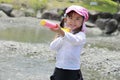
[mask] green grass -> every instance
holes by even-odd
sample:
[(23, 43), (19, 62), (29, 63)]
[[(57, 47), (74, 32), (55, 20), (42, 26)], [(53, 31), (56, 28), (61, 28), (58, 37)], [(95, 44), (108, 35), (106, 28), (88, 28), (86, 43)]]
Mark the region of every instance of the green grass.
[[(83, 3), (85, 4), (82, 4), (83, 6), (91, 10), (94, 10), (104, 12), (108, 12), (113, 13), (117, 12), (117, 3), (116, 3), (111, 0), (89, 0)], [(89, 5), (90, 1), (97, 1), (98, 5), (96, 6), (91, 6)]]
[[(90, 10), (94, 10), (104, 12), (108, 12), (113, 13), (117, 12), (117, 3), (116, 3), (111, 0), (81, 0), (77, 1), (79, 0), (74, 0), (74, 3), (69, 2), (69, 0), (0, 0), (0, 2), (4, 2), (13, 4), (14, 6), (14, 8), (18, 8), (18, 10), (21, 6), (21, 4), (24, 4), (28, 6), (26, 7), (31, 7), (36, 10), (40, 9), (41, 8), (45, 8), (49, 9), (56, 8), (63, 8), (67, 7), (71, 5), (80, 5)], [(91, 7), (90, 2), (94, 2), (93, 1), (98, 3), (97, 7), (96, 5), (92, 5)]]
[[(50, 9), (51, 8), (63, 8), (67, 7), (71, 5), (80, 5), (90, 10), (94, 10), (104, 12), (108, 12), (113, 13), (117, 12), (117, 3), (114, 2), (110, 0), (83, 0), (79, 1), (75, 0), (75, 2), (74, 3), (70, 3), (69, 0), (64, 0), (64, 2), (59, 2), (55, 0), (51, 1), (53, 2), (50, 1), (48, 4)], [(98, 5), (97, 6), (95, 5), (91, 6), (90, 3), (91, 2), (93, 1), (97, 2)]]
[(26, 8), (30, 7), (36, 10), (41, 9), (39, 8), (43, 8), (47, 6), (47, 1), (49, 0), (0, 0), (0, 4), (1, 3), (5, 2), (3, 3), (9, 3), (14, 5), (14, 8), (18, 9), (21, 8), (22, 5), (24, 5), (24, 7), (28, 7)]

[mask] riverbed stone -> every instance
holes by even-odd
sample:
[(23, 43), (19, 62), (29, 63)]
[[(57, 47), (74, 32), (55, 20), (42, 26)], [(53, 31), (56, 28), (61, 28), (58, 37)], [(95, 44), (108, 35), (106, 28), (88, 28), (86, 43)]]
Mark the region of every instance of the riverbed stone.
[(15, 9), (11, 12), (11, 16), (14, 17), (25, 17), (25, 15), (24, 11), (20, 10), (15, 10)]
[(120, 22), (118, 25), (118, 31), (120, 31)]
[(107, 34), (111, 34), (117, 30), (117, 27), (118, 23), (116, 19), (111, 19), (106, 23), (105, 28), (105, 33)]
[(92, 23), (96, 23), (94, 22), (98, 19), (99, 15), (99, 12), (90, 10), (89, 13), (89, 19), (88, 20)]
[(8, 17), (1, 9), (0, 11), (0, 17)]
[(100, 12), (99, 15), (99, 17), (104, 19), (113, 18), (113, 14), (112, 14), (108, 12)]
[(116, 12), (113, 16), (113, 19), (116, 19), (119, 23), (120, 21), (120, 12), (117, 13)]
[(0, 5), (0, 10), (3, 10), (9, 17), (10, 15), (10, 14), (13, 9), (13, 5), (12, 4), (2, 3)]
[(96, 23), (96, 26), (102, 30), (106, 29), (105, 28), (106, 23), (110, 20), (109, 19), (105, 19), (99, 18), (101, 19), (97, 19), (95, 25)]
[(60, 16), (56, 10), (49, 10), (51, 11), (46, 11), (42, 13), (41, 18), (44, 19), (57, 20), (59, 21), (61, 19)]

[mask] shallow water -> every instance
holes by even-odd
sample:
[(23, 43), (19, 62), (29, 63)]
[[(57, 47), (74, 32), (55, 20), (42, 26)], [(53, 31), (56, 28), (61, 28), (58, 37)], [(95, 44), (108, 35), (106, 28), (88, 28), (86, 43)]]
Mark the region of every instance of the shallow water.
[(29, 27), (8, 27), (10, 28), (2, 29), (0, 31), (0, 39), (3, 40), (11, 40), (21, 42), (25, 42), (36, 43), (40, 43), (47, 42), (51, 40), (52, 40), (54, 33), (53, 33), (49, 30), (45, 28), (41, 28), (37, 27), (39, 28), (31, 27), (27, 28)]
[[(55, 57), (55, 52), (51, 51), (49, 48), (49, 44), (52, 40), (54, 36), (54, 33), (50, 32), (49, 30), (45, 28), (21, 27), (8, 27), (10, 28), (2, 29), (0, 31), (0, 76), (0, 80), (49, 80), (49, 77), (52, 73), (54, 69)], [(114, 59), (113, 57), (117, 55), (111, 55), (113, 52), (115, 54), (119, 54), (120, 48), (119, 42), (120, 38), (119, 36), (115, 37), (105, 37), (100, 35), (100, 33), (96, 34), (92, 33), (87, 33), (88, 41), (85, 47), (86, 47), (85, 53), (83, 53), (82, 58), (82, 66), (81, 66), (84, 78), (86, 79), (84, 80), (119, 80), (120, 78), (120, 72), (119, 68), (120, 64), (118, 64), (117, 65), (117, 60), (119, 62), (120, 57), (117, 57), (116, 59), (116, 63), (108, 63), (109, 61), (109, 60), (106, 59), (109, 58), (109, 54), (110, 56), (111, 54), (110, 58)], [(106, 67), (109, 67), (109, 65), (113, 64), (113, 72), (109, 69), (107, 73)], [(118, 69), (118, 74), (114, 74), (114, 70)], [(104, 60), (107, 65), (102, 63), (102, 65), (100, 60)], [(118, 47), (114, 47), (115, 44)], [(102, 54), (106, 55), (106, 56), (102, 56)], [(101, 55), (103, 58), (100, 59)], [(118, 68), (116, 68), (114, 67), (118, 66)], [(86, 54), (89, 53), (90, 55)], [(107, 53), (111, 52), (110, 53), (110, 54)], [(112, 60), (110, 61), (110, 62), (112, 62)], [(109, 41), (110, 39), (110, 43)], [(112, 41), (112, 45), (111, 43)]]

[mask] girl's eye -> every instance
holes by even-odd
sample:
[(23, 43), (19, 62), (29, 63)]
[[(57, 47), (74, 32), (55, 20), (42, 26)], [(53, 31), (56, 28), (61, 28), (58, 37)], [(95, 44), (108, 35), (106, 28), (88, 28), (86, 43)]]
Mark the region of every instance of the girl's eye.
[(78, 20), (80, 20), (80, 18), (75, 19)]
[(71, 19), (72, 19), (72, 17), (68, 17)]
[(76, 20), (82, 21), (82, 18), (77, 18)]

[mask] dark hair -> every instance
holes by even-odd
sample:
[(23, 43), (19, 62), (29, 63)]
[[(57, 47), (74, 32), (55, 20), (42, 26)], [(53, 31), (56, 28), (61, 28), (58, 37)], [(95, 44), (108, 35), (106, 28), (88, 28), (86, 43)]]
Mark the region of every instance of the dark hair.
[[(82, 24), (81, 27), (79, 27), (74, 30), (73, 29), (73, 34), (75, 34), (81, 31), (82, 31)], [(77, 13), (74, 11), (72, 11), (70, 12), (63, 17), (67, 17), (68, 16), (69, 17), (73, 15), (73, 13)], [(63, 29), (64, 27), (64, 22), (65, 24), (64, 19), (65, 18), (63, 18), (60, 23), (60, 25)], [(84, 21), (84, 16), (83, 19)]]
[(65, 24), (64, 19), (65, 18), (63, 18), (60, 23), (60, 27), (64, 28), (64, 22)]

